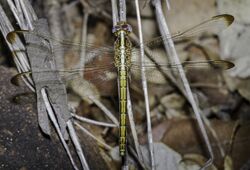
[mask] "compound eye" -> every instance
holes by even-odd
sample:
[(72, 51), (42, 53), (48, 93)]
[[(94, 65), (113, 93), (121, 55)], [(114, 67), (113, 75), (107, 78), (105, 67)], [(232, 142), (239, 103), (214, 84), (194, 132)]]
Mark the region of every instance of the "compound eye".
[(130, 32), (132, 32), (132, 29), (130, 25), (128, 24), (124, 24), (126, 25), (122, 25), (122, 28), (127, 31)]
[(119, 27), (121, 26), (117, 25), (116, 24), (115, 29), (119, 30), (121, 28)]
[(128, 25), (122, 25), (122, 29), (127, 29), (128, 27)]
[(120, 31), (120, 27), (121, 26), (117, 25), (113, 27), (112, 32), (114, 33), (118, 31), (119, 29)]

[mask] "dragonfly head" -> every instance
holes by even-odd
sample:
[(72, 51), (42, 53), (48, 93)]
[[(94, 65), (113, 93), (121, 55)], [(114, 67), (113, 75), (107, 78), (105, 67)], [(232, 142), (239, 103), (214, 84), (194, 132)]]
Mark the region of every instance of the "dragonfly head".
[(117, 36), (119, 35), (117, 34), (121, 31), (123, 31), (127, 34), (130, 34), (128, 33), (132, 32), (132, 28), (128, 23), (124, 22), (118, 22), (117, 25), (114, 26), (112, 30), (113, 33)]

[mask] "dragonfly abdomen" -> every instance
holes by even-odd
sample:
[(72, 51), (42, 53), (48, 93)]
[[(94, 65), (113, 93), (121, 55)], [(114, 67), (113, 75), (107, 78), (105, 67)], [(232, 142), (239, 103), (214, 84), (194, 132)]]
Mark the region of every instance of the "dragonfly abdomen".
[(123, 156), (125, 155), (126, 149), (126, 124), (127, 106), (127, 71), (126, 67), (122, 67), (125, 69), (121, 69), (117, 72), (119, 72), (119, 79), (120, 89), (119, 87), (120, 94), (119, 92), (120, 96), (119, 102), (120, 108), (120, 139), (119, 143), (120, 147), (120, 155)]

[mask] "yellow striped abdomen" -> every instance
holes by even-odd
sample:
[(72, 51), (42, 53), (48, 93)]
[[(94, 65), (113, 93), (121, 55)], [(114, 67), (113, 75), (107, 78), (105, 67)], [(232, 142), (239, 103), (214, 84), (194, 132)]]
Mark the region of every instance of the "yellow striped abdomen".
[(126, 149), (126, 124), (127, 106), (127, 71), (126, 67), (120, 67), (122, 68), (118, 71), (119, 75), (119, 82), (120, 86), (119, 90), (120, 96), (119, 100), (120, 110), (120, 128), (119, 132), (120, 136), (119, 142), (120, 148), (120, 155), (123, 156), (125, 155)]

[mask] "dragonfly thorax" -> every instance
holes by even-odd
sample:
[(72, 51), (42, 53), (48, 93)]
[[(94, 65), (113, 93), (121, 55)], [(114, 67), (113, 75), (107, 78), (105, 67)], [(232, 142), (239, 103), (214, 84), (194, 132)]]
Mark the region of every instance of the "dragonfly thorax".
[(115, 61), (115, 66), (119, 68), (120, 67), (123, 65), (127, 67), (128, 69), (131, 65), (131, 56), (132, 44), (129, 39), (127, 35), (124, 31), (119, 31), (119, 35), (120, 34), (117, 38), (114, 45), (115, 55), (114, 57)]

